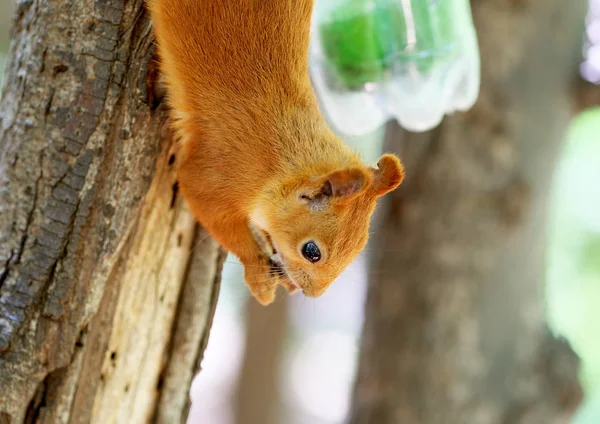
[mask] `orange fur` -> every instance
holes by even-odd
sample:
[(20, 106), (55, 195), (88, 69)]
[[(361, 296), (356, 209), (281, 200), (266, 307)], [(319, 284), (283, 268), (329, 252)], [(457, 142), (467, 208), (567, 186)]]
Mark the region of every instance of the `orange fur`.
[[(396, 188), (403, 178), (403, 167), (394, 155), (383, 155), (378, 169), (369, 168), (329, 129), (320, 113), (309, 79), (308, 68), (309, 31), (313, 0), (147, 0), (153, 21), (174, 124), (181, 141), (177, 160), (179, 186), (196, 217), (223, 247), (238, 257), (245, 267), (245, 280), (252, 294), (263, 304), (272, 303), (277, 284), (292, 290), (299, 288), (308, 296), (318, 297), (359, 253), (367, 243), (369, 222), (378, 197)], [(270, 238), (285, 272), (283, 276), (273, 275), (272, 263), (251, 232), (249, 225), (257, 227)], [(310, 239), (321, 249), (322, 260), (311, 264), (301, 253), (302, 245)]]

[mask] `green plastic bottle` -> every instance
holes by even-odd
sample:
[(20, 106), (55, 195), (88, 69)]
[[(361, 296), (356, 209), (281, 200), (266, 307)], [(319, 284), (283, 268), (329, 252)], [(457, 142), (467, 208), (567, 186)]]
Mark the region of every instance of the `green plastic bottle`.
[[(316, 0), (311, 47), (311, 72), (317, 93), (334, 124), (343, 133), (358, 134), (370, 131), (394, 116), (408, 129), (425, 130), (437, 125), (445, 113), (469, 108), (477, 97), (479, 85), (479, 58), (476, 38), (468, 0)], [(380, 112), (364, 110), (377, 107)]]

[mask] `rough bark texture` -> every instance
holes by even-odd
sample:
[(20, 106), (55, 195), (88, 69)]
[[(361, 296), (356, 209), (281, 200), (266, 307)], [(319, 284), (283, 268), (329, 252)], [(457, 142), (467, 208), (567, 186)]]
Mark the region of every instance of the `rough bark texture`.
[[(0, 116), (0, 423), (129, 423), (182, 421), (186, 414), (187, 394), (214, 308), (223, 254), (213, 242), (205, 241), (192, 252), (196, 223), (176, 191), (171, 143), (165, 124), (165, 113), (151, 90), (156, 74), (152, 64), (153, 38), (142, 0), (27, 0), (20, 2), (15, 19)], [(185, 278), (192, 253), (201, 264)]]
[(226, 256), (215, 241), (201, 228), (200, 233), (197, 237), (188, 272), (181, 295), (177, 318), (172, 339), (172, 344), (165, 361), (167, 365), (159, 383), (160, 397), (154, 422), (160, 424), (183, 423), (188, 416), (191, 405), (189, 395), (190, 387), (195, 376), (199, 372), (215, 311), (219, 289), (222, 269)]
[(513, 1), (499, 0), (477, 0), (472, 2), (482, 57), (482, 86), (479, 101), (470, 112), (449, 118), (435, 131), (418, 135), (405, 133), (396, 127), (389, 129), (388, 142), (406, 160), (408, 179), (393, 196), (373, 250), (380, 253), (374, 260), (351, 423), (356, 424), (426, 423), (431, 424), (565, 424), (582, 396), (577, 381), (577, 360), (568, 348), (548, 335), (544, 321), (543, 280), (547, 198), (554, 165), (572, 110), (571, 91), (579, 60), (586, 1), (543, 0)]

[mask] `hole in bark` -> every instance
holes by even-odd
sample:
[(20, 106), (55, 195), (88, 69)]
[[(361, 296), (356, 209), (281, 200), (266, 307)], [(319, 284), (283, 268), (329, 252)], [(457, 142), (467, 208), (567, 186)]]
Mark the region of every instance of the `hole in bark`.
[(61, 386), (67, 372), (67, 367), (62, 367), (56, 369), (48, 374), (46, 376), (38, 385), (34, 394), (27, 408), (24, 423), (36, 423), (46, 421), (41, 419), (44, 408), (53, 403), (55, 394)]
[(38, 387), (26, 411), (25, 423), (37, 423), (42, 409), (46, 406), (46, 397), (47, 383), (45, 379)]
[(67, 72), (69, 68), (67, 65), (63, 64), (58, 64), (60, 65), (56, 65), (53, 69), (53, 75), (55, 76), (61, 73)]
[(170, 207), (171, 209), (174, 207), (176, 200), (179, 188), (178, 187), (178, 182), (175, 182), (172, 187), (172, 198)]
[(97, 28), (97, 23), (95, 19), (91, 18), (85, 21), (84, 22), (84, 31), (86, 32), (90, 32)]
[(128, 384), (127, 384), (124, 389), (125, 393), (127, 393), (130, 389), (130, 385)]
[(170, 158), (169, 156), (168, 164), (171, 165), (175, 162), (175, 155), (173, 154), (171, 154)]
[(165, 88), (161, 85), (159, 75), (159, 62), (157, 57), (154, 57), (149, 63), (145, 79), (147, 90), (147, 100), (151, 110), (152, 111), (156, 110), (159, 106), (162, 100), (165, 95)]
[(179, 233), (177, 237), (177, 246), (180, 247), (182, 243), (182, 239), (183, 237), (181, 233)]
[(112, 361), (116, 360), (117, 354), (116, 352), (112, 352), (110, 356), (111, 360), (114, 360)]

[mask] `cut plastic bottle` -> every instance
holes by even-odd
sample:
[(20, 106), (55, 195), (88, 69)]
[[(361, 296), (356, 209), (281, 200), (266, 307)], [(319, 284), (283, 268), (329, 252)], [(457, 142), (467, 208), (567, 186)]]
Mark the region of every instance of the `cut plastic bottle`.
[(337, 131), (347, 135), (361, 135), (372, 132), (389, 120), (396, 119), (405, 128), (412, 131), (425, 131), (437, 126), (446, 114), (469, 109), (478, 97), (480, 78), (480, 62), (477, 41), (468, 0), (317, 0), (313, 17), (310, 54), (310, 67), (312, 83), (324, 112)]

